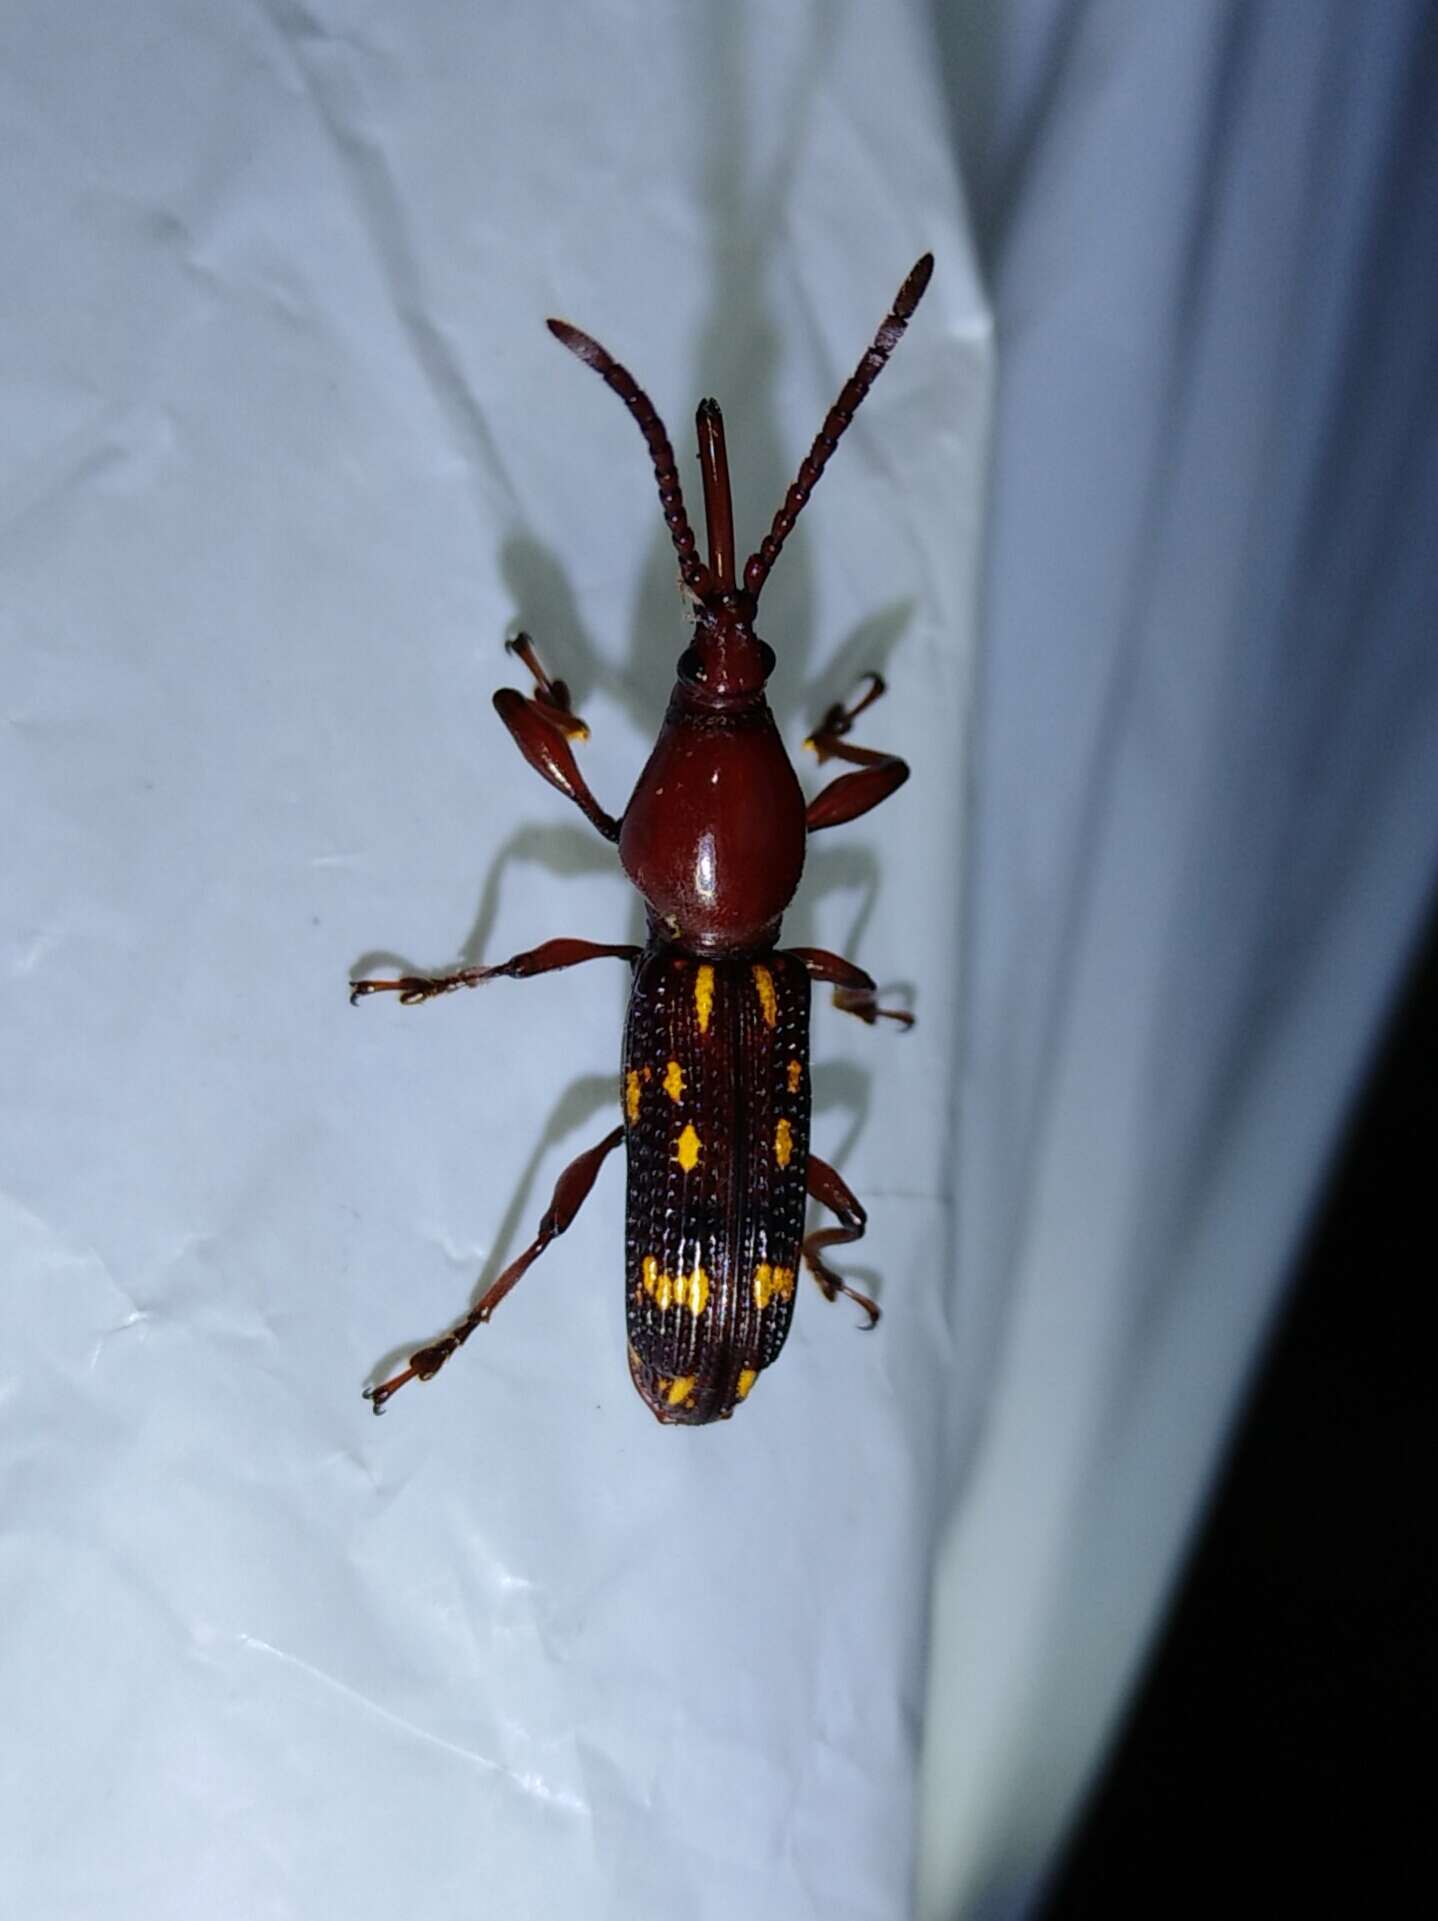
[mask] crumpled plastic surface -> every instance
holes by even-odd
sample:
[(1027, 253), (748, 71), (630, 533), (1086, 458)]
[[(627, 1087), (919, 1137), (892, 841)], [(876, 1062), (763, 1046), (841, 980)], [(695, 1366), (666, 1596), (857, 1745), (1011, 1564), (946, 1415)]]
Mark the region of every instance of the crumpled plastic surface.
[[(1431, 585), (1413, 530), (1435, 524), (1428, 343), (1414, 331), (1417, 9), (1194, 7), (591, 8), (141, 0), (122, 9), (24, 3), (0, 22), (6, 339), (0, 541), (6, 670), (0, 1428), (0, 1882), (14, 1911), (45, 1917), (612, 1916), (897, 1917), (907, 1913), (925, 1700), (924, 1912), (1024, 1913), (1139, 1659), (1419, 912), (1438, 849), (1438, 690)], [(409, 1010), (343, 999), (352, 966), (496, 959), (555, 934), (634, 939), (641, 922), (605, 845), (523, 766), (489, 707), (506, 632), (527, 625), (594, 729), (582, 760), (601, 801), (620, 807), (653, 735), (684, 631), (647, 463), (632, 421), (541, 327), (557, 311), (604, 339), (656, 398), (692, 476), (691, 408), (708, 391), (726, 406), (741, 532), (755, 540), (903, 274), (925, 246), (940, 260), (926, 303), (824, 479), (764, 596), (777, 711), (792, 740), (869, 665), (891, 681), (861, 738), (906, 753), (915, 776), (879, 814), (820, 839), (787, 937), (838, 947), (911, 998), (922, 1025), (907, 1039), (815, 1010), (815, 1141), (870, 1208), (850, 1270), (884, 1301), (874, 1336), (807, 1290), (783, 1359), (726, 1427), (661, 1432), (631, 1391), (623, 1354), (620, 1168), (456, 1363), (373, 1422), (358, 1388), (450, 1320), (531, 1234), (562, 1165), (612, 1123), (624, 979), (603, 965)], [(993, 344), (958, 198), (964, 166), (993, 268), (1002, 362), (980, 659), (973, 641)], [(929, 1570), (943, 1528), (930, 1684), (923, 1680)]]
[[(122, 8), (11, 7), (0, 33), (10, 379), (4, 396), (5, 1022), (0, 1244), (4, 1268), (0, 1870), (7, 1910), (42, 1917), (618, 1916), (894, 1917), (909, 1907), (925, 1607), (953, 1309), (951, 1223), (961, 791), (990, 354), (922, 11), (896, 9), (882, 29), (824, 6), (648, 9), (145, 0)], [(816, 1010), (814, 1139), (869, 1206), (871, 1231), (848, 1270), (883, 1294), (880, 1333), (806, 1284), (788, 1350), (729, 1425), (661, 1431), (629, 1385), (622, 1326), (622, 1164), (611, 1162), (583, 1214), (452, 1367), (372, 1420), (360, 1387), (451, 1320), (532, 1233), (562, 1165), (613, 1125), (625, 971), (612, 963), (412, 1009), (345, 1002), (350, 969), (496, 959), (557, 934), (633, 940), (642, 922), (609, 848), (522, 764), (489, 701), (520, 673), (500, 642), (523, 623), (592, 726), (582, 762), (603, 802), (621, 808), (661, 717), (685, 628), (646, 453), (622, 407), (542, 326), (556, 312), (593, 331), (632, 367), (668, 418), (698, 510), (692, 408), (709, 391), (725, 404), (741, 533), (756, 545), (812, 436), (919, 253), (940, 259), (921, 315), (853, 428), (764, 596), (777, 713), (792, 742), (871, 665), (893, 684), (861, 738), (905, 751), (915, 777), (884, 811), (817, 844), (788, 938), (841, 948), (915, 1004), (914, 1038)]]

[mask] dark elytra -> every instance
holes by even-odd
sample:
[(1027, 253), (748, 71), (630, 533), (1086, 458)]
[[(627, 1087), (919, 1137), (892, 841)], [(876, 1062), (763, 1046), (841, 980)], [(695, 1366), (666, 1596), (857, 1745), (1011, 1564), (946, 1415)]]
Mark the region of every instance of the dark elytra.
[[(661, 1423), (700, 1424), (728, 1416), (783, 1347), (802, 1261), (830, 1300), (848, 1294), (875, 1324), (880, 1310), (829, 1269), (823, 1250), (861, 1238), (866, 1213), (834, 1169), (808, 1151), (810, 982), (832, 983), (834, 1004), (872, 1025), (881, 1016), (909, 1026), (909, 1013), (879, 1007), (870, 975), (822, 949), (777, 949), (781, 917), (799, 883), (808, 835), (868, 813), (908, 778), (903, 760), (847, 741), (854, 720), (885, 691), (875, 672), (852, 704), (831, 707), (806, 744), (819, 758), (851, 764), (807, 805), (764, 694), (775, 656), (753, 626), (767, 576), (835, 447), (912, 316), (933, 271), (928, 253), (911, 270), (868, 351), (838, 396), (760, 546), (737, 576), (723, 415), (711, 398), (699, 404), (697, 428), (708, 537), (708, 562), (699, 558), (668, 436), (647, 395), (597, 341), (556, 319), (549, 330), (613, 388), (643, 432), (695, 623), (658, 738), (622, 818), (603, 811), (582, 776), (569, 743), (588, 737), (564, 683), (547, 676), (526, 634), (507, 644), (533, 676), (532, 695), (502, 688), (493, 703), (526, 760), (617, 846), (622, 867), (647, 904), (648, 940), (643, 948), (555, 938), (499, 964), (440, 975), (351, 982), (351, 999), (392, 991), (407, 1006), (500, 977), (522, 979), (610, 956), (628, 961), (634, 975), (624, 1041), (621, 1123), (563, 1171), (535, 1239), (445, 1337), (411, 1355), (408, 1367), (366, 1393), (377, 1413), (407, 1380), (432, 1378), (577, 1214), (607, 1156), (623, 1141), (627, 1150), (626, 1306), (631, 1376)], [(804, 1205), (810, 1197), (836, 1214), (839, 1224), (803, 1237)]]

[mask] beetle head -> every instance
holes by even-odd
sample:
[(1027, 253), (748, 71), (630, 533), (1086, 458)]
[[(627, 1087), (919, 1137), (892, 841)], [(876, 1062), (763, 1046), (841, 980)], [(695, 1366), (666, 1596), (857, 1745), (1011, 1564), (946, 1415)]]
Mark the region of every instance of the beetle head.
[(679, 675), (702, 703), (752, 699), (763, 687), (775, 663), (772, 651), (752, 630), (758, 597), (773, 565), (853, 415), (900, 338), (929, 281), (934, 259), (926, 253), (908, 274), (874, 340), (830, 410), (761, 543), (738, 573), (735, 556), (732, 507), (722, 413), (713, 398), (700, 402), (696, 420), (704, 492), (709, 552), (707, 564), (700, 556), (686, 510), (672, 446), (651, 401), (630, 375), (597, 341), (562, 320), (549, 319), (548, 328), (564, 346), (598, 374), (623, 402), (644, 436), (654, 468), (661, 506), (679, 564), (680, 577), (696, 608), (693, 642), (680, 661)]
[(755, 599), (747, 591), (731, 587), (694, 596), (694, 634), (678, 665), (678, 678), (703, 701), (727, 702), (760, 693), (776, 665), (773, 649), (754, 632)]

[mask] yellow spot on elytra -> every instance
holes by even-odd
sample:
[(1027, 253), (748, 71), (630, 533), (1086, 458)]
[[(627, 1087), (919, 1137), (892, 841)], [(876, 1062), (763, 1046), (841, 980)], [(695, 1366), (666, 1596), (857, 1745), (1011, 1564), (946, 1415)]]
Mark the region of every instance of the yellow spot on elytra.
[(757, 1377), (758, 1371), (752, 1368), (745, 1368), (740, 1371), (736, 1385), (736, 1395), (738, 1400), (744, 1400), (748, 1395)]
[(788, 1090), (791, 1094), (796, 1093), (799, 1089), (802, 1077), (802, 1064), (799, 1059), (793, 1058), (788, 1062), (787, 1071), (787, 1084)]
[(678, 1139), (673, 1157), (685, 1172), (692, 1171), (697, 1162), (703, 1144), (691, 1122), (687, 1124)]
[(628, 1119), (631, 1124), (636, 1122), (639, 1114), (641, 1089), (639, 1076), (636, 1071), (631, 1070), (627, 1076), (625, 1106)]
[(771, 1028), (775, 1026), (777, 1018), (777, 1003), (772, 974), (766, 966), (756, 964), (753, 968), (753, 975), (761, 1006), (764, 1022)]
[(794, 1290), (794, 1270), (761, 1262), (755, 1270), (753, 1286), (755, 1303), (761, 1310), (767, 1307), (771, 1299), (777, 1296), (784, 1299), (791, 1298)]
[(678, 1061), (671, 1059), (668, 1063), (663, 1086), (670, 1099), (676, 1103), (680, 1102), (683, 1095), (685, 1083), (683, 1072)]
[(678, 1305), (688, 1308), (696, 1318), (703, 1313), (709, 1297), (710, 1281), (706, 1271), (697, 1263), (691, 1274), (678, 1276), (673, 1285), (674, 1298)]
[(674, 1277), (660, 1270), (656, 1256), (645, 1256), (642, 1265), (642, 1285), (663, 1312), (673, 1305), (688, 1308), (696, 1318), (703, 1313), (709, 1298), (711, 1283), (707, 1272), (697, 1263), (691, 1273)]
[(781, 1118), (776, 1125), (774, 1150), (777, 1163), (782, 1168), (787, 1168), (792, 1154), (792, 1132), (788, 1118)]
[(697, 1021), (701, 1035), (708, 1032), (714, 999), (714, 967), (709, 964), (702, 964), (696, 971), (694, 986), (694, 998)]
[(668, 1386), (665, 1392), (666, 1401), (671, 1406), (677, 1407), (689, 1400), (692, 1395), (697, 1382), (697, 1376), (676, 1377)]

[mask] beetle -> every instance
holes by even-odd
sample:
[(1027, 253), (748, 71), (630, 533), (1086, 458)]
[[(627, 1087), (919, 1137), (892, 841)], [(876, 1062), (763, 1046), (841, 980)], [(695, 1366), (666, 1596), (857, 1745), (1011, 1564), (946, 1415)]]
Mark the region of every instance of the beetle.
[[(657, 741), (622, 817), (604, 812), (584, 779), (569, 743), (588, 738), (564, 681), (548, 677), (527, 634), (506, 643), (534, 680), (532, 695), (501, 688), (493, 703), (527, 763), (578, 807), (608, 842), (646, 905), (648, 937), (643, 948), (560, 937), (498, 963), (443, 975), (351, 980), (351, 1000), (391, 992), (408, 1006), (501, 977), (525, 979), (610, 956), (629, 963), (633, 976), (623, 1043), (620, 1123), (563, 1171), (535, 1238), (452, 1329), (366, 1395), (377, 1413), (409, 1379), (431, 1379), (575, 1218), (606, 1159), (623, 1141), (627, 1151), (626, 1304), (630, 1372), (641, 1397), (661, 1423), (700, 1424), (729, 1417), (781, 1350), (790, 1325), (801, 1258), (829, 1300), (848, 1295), (875, 1325), (880, 1309), (829, 1268), (824, 1250), (862, 1237), (867, 1214), (835, 1169), (810, 1152), (809, 1024), (811, 983), (831, 984), (835, 1005), (872, 1025), (880, 1016), (910, 1026), (908, 1012), (879, 1007), (874, 980), (855, 964), (822, 949), (777, 947), (781, 918), (800, 881), (807, 836), (867, 814), (909, 777), (903, 760), (848, 741), (853, 722), (885, 691), (881, 676), (870, 672), (856, 700), (831, 706), (805, 744), (818, 758), (850, 764), (807, 804), (764, 695), (776, 655), (753, 627), (761, 589), (828, 460), (915, 311), (932, 274), (930, 253), (910, 271), (875, 338), (831, 409), (760, 546), (737, 575), (723, 414), (712, 398), (701, 401), (696, 420), (706, 519), (708, 561), (699, 557), (668, 435), (649, 398), (604, 347), (566, 322), (550, 318), (549, 331), (618, 394), (646, 441), (694, 624)], [(803, 1236), (809, 1198), (836, 1214), (837, 1224)]]

